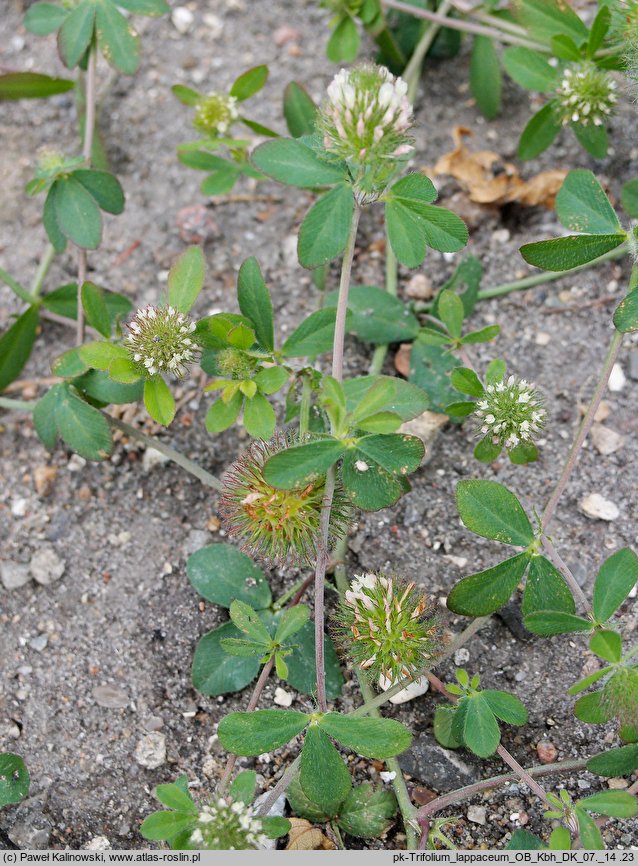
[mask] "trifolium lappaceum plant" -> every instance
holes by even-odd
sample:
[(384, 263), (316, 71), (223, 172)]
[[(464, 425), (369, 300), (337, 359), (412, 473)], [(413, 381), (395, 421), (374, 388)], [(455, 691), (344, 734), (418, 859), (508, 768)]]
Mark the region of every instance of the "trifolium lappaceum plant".
[[(316, 398), (321, 425), (311, 433), (299, 406), (303, 438), (288, 442), (284, 449), (269, 455), (263, 465), (264, 480), (286, 501), (291, 492), (307, 490), (307, 484), (300, 487), (299, 482), (318, 477), (323, 483), (322, 509), (330, 514), (335, 507), (335, 493), (340, 483), (350, 502), (363, 507), (379, 508), (395, 502), (408, 491), (407, 476), (417, 469), (423, 453), (412, 439), (398, 432), (405, 410), (403, 403), (421, 399), (417, 392), (401, 386), (400, 381), (382, 377), (369, 381), (343, 380), (343, 370), (334, 370), (331, 378), (322, 369), (312, 384), (310, 400)], [(371, 799), (384, 791), (357, 790), (363, 786), (353, 787), (348, 770), (334, 744), (370, 758), (389, 761), (409, 745), (409, 733), (391, 718), (368, 719), (332, 711), (325, 705), (309, 714), (295, 710), (252, 710), (227, 716), (220, 725), (220, 741), (233, 753), (252, 755), (275, 750), (296, 736), (304, 736), (298, 779), (302, 793), (312, 805), (324, 810), (321, 814), (330, 817), (332, 812), (352, 833), (357, 828), (361, 839), (373, 834), (369, 825), (363, 828), (353, 825), (362, 797)], [(356, 234), (351, 225), (350, 235), (339, 226), (337, 206), (352, 205), (352, 214), (359, 205), (373, 206), (375, 198), (382, 200), (390, 227), (390, 244), (397, 246), (397, 254), (410, 263), (425, 253), (426, 244), (432, 237), (432, 225), (453, 226), (453, 242), (445, 241), (442, 245), (461, 245), (464, 235), (452, 215), (432, 206), (433, 192), (425, 177), (416, 172), (394, 183), (395, 177), (405, 165), (403, 158), (410, 154), (398, 152), (400, 145), (388, 156), (370, 155), (364, 147), (346, 159), (348, 169), (355, 169), (369, 184), (370, 194), (352, 184), (353, 176), (342, 170), (338, 154), (325, 150), (325, 142), (314, 140), (312, 146), (298, 142), (305, 151), (293, 144), (272, 142), (296, 154), (298, 162), (292, 161), (291, 173), (307, 171), (300, 186), (309, 189), (332, 189), (316, 203), (323, 208), (319, 212), (334, 230), (337, 240), (326, 248), (318, 245), (312, 231), (313, 222), (306, 226), (306, 244), (301, 244), (300, 253), (307, 263), (319, 258), (325, 264), (346, 250), (345, 260), (350, 266)], [(242, 395), (243, 405), (249, 408), (258, 391), (265, 401), (255, 401), (262, 409), (267, 396), (297, 378), (295, 358), (319, 357), (332, 347), (315, 342), (321, 326), (325, 331), (333, 315), (326, 309), (317, 311), (321, 316), (312, 320), (310, 325), (279, 345), (272, 332), (272, 313), (268, 314), (268, 291), (253, 271), (243, 282), (238, 295), (241, 314), (213, 315), (196, 320), (193, 336), (207, 357), (203, 362), (211, 369), (216, 364), (218, 370), (231, 380), (222, 386), (221, 408), (231, 406), (225, 420), (234, 412), (238, 394)], [(535, 627), (537, 634), (569, 624), (584, 630), (578, 616), (570, 609), (570, 601), (555, 588), (561, 577), (549, 569), (538, 548), (536, 534), (530, 536), (525, 520), (510, 498), (506, 508), (499, 507), (503, 496), (492, 488), (475, 488), (473, 492), (478, 499), (478, 509), (464, 503), (462, 517), (466, 526), (520, 550), (496, 574), (492, 569), (474, 576), (472, 597), (475, 604), (501, 603), (506, 588), (510, 596), (524, 575), (519, 572), (523, 564), (529, 569), (528, 585), (531, 589), (525, 601), (525, 617), (528, 624)], [(96, 406), (82, 400), (77, 366), (70, 365), (83, 362), (82, 375), (98, 373), (111, 384), (132, 384), (121, 381), (137, 373), (137, 382), (144, 380), (145, 391), (149, 378), (153, 381), (148, 402), (151, 411), (168, 421), (157, 409), (172, 384), (173, 375), (160, 376), (160, 365), (154, 363), (155, 355), (136, 359), (121, 330), (127, 314), (108, 315), (107, 301), (114, 301), (109, 295), (84, 284), (81, 299), (91, 324), (105, 339), (96, 339), (62, 362), (57, 371), (65, 381), (53, 387), (63, 389), (52, 394), (63, 394), (64, 400), (49, 413), (52, 418), (60, 420), (59, 431), (69, 431), (63, 413), (71, 394), (93, 420), (104, 417)], [(223, 778), (220, 782), (221, 793), (194, 810), (172, 791), (171, 806), (183, 819), (190, 835), (182, 840), (185, 844), (234, 846), (234, 842), (255, 844), (261, 835), (252, 825), (252, 821), (261, 821), (261, 816), (242, 807), (232, 808), (241, 801), (232, 790), (227, 797)], [(233, 584), (233, 592), (255, 592), (254, 606), (249, 613), (236, 607), (231, 613), (231, 621), (246, 637), (240, 639), (242, 651), (249, 648), (264, 666), (273, 660), (264, 661), (261, 648), (275, 643), (290, 650), (290, 660), (303, 641), (294, 630), (289, 644), (285, 635), (296, 625), (294, 611), (300, 611), (298, 604), (284, 610), (290, 614), (286, 619), (282, 614), (284, 603), (272, 605), (254, 571), (246, 571), (245, 559), (241, 561), (242, 579)], [(204, 257), (192, 250), (170, 273), (168, 303), (178, 316), (187, 316), (203, 284), (199, 264)], [(465, 713), (482, 714), (486, 702), (493, 710), (494, 719), (505, 715), (511, 720), (521, 716), (520, 707), (503, 698), (480, 692), (472, 679), (463, 694)], [(376, 586), (384, 591), (382, 607), (387, 627), (388, 609), (402, 616), (409, 614), (409, 626), (417, 621), (420, 599), (413, 606), (407, 585), (396, 596), (397, 586), (388, 578), (379, 576)], [(220, 833), (206, 838), (201, 824), (212, 830), (217, 829), (216, 816), (229, 810), (238, 818), (240, 828), (234, 827), (241, 838), (221, 840)], [(381, 95), (384, 85), (391, 83), (401, 118), (403, 84), (389, 78), (387, 73), (379, 71), (373, 78), (379, 83), (379, 90), (370, 93), (370, 105), (379, 106), (389, 97)], [(329, 525), (326, 540), (321, 525), (318, 532), (313, 534), (317, 560), (332, 552)], [(625, 567), (611, 570), (611, 583), (627, 592), (625, 573), (631, 573), (633, 559), (627, 553)], [(159, 827), (146, 831), (153, 840), (174, 841), (166, 827), (176, 828), (174, 816)], [(365, 109), (356, 120), (355, 134), (363, 127), (363, 139), (374, 142), (376, 126), (366, 129)], [(628, 816), (634, 805), (628, 793), (619, 802), (605, 807), (610, 815), (614, 806)], [(46, 412), (52, 407), (50, 401), (38, 414), (40, 429), (47, 442), (51, 441), (51, 428), (44, 424)], [(321, 666), (317, 662), (314, 682), (308, 689), (321, 704)], [(417, 206), (413, 208), (410, 230), (401, 221), (402, 208), (409, 208), (416, 198)], [(316, 767), (329, 767), (330, 790), (323, 784)], [(484, 742), (471, 739), (464, 745), (491, 754)], [(414, 834), (414, 824), (404, 800), (402, 806), (403, 817)], [(343, 335), (340, 342), (332, 340), (333, 356), (343, 352)], [(631, 315), (631, 302), (623, 308), (621, 319), (626, 327), (626, 317)], [(340, 104), (345, 114), (350, 93), (344, 90)], [(185, 347), (181, 344), (173, 347), (168, 357), (173, 359)], [(411, 632), (404, 628), (406, 636), (401, 652), (410, 647)], [(480, 523), (489, 512), (498, 526)], [(420, 812), (420, 826), (425, 835), (427, 814)], [(375, 828), (387, 822), (387, 799), (383, 806), (383, 822), (378, 822)], [(402, 780), (396, 777), (397, 796), (403, 796)], [(374, 629), (368, 621), (369, 631), (367, 636), (375, 647)], [(316, 613), (316, 622), (320, 625), (319, 634), (323, 637), (323, 617)], [(280, 664), (275, 670), (284, 680), (288, 672)], [(227, 425), (232, 427), (242, 410), (240, 406)], [(433, 666), (437, 658), (423, 658), (424, 667)], [(286, 360), (286, 368), (268, 366), (281, 361), (282, 355)], [(592, 628), (593, 617), (582, 617), (588, 630)], [(399, 663), (400, 654), (395, 642), (393, 661)], [(343, 278), (343, 294), (347, 297), (349, 280)], [(258, 516), (258, 529), (264, 529), (264, 515)], [(224, 577), (234, 573), (227, 560)], [(345, 600), (347, 592), (361, 592), (361, 586), (342, 592)], [(249, 839), (239, 831), (255, 832), (254, 838)], [(539, 605), (551, 602), (555, 607), (549, 610)], [(363, 642), (350, 628), (353, 641)], [(401, 244), (407, 237), (410, 241), (410, 250)], [(281, 519), (274, 523), (276, 531), (281, 531)], [(603, 611), (595, 616), (596, 622), (603, 620)], [(345, 311), (343, 299), (337, 314)], [(157, 387), (160, 381), (166, 386), (166, 390)], [(299, 542), (288, 541), (292, 549)], [(308, 331), (314, 340), (308, 344)], [(201, 838), (192, 835), (199, 829)], [(134, 368), (141, 362), (144, 370)], [(260, 162), (267, 151), (261, 150)], [(389, 601), (391, 588), (394, 605)], [(307, 466), (301, 467), (301, 460), (307, 461)], [(547, 531), (547, 519), (541, 525)], [(380, 143), (384, 137), (376, 133)], [(512, 515), (517, 515), (512, 527)], [(445, 654), (441, 647), (437, 655)], [(517, 724), (505, 718), (505, 723)], [(243, 504), (255, 505), (254, 500)], [(363, 115), (364, 124), (358, 124)], [(559, 615), (568, 615), (562, 621)], [(241, 827), (241, 818), (247, 826)], [(195, 363), (194, 357), (186, 360)]]

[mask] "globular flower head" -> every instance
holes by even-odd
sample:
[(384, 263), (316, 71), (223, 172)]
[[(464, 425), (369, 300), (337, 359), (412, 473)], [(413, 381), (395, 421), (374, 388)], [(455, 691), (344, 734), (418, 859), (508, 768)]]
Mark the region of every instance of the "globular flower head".
[(607, 71), (600, 69), (590, 61), (579, 64), (574, 64), (564, 70), (562, 79), (557, 92), (560, 116), (563, 124), (576, 123), (582, 126), (603, 126), (613, 111), (617, 101), (616, 84)]
[(171, 374), (180, 378), (186, 375), (191, 365), (200, 356), (199, 347), (193, 335), (196, 325), (189, 317), (170, 306), (162, 307), (150, 305), (144, 308), (138, 309), (127, 325), (129, 333), (124, 342), (132, 360), (144, 375), (149, 376), (164, 373)]
[(328, 86), (327, 95), (318, 119), (318, 128), (322, 134), (325, 150), (348, 162), (357, 175), (366, 174), (366, 180), (371, 192), (388, 177), (398, 159), (412, 152), (411, 140), (408, 133), (412, 120), (412, 108), (407, 95), (407, 83), (400, 78), (396, 78), (384, 67), (364, 64), (349, 70), (342, 69)]
[(415, 677), (440, 650), (443, 643), (439, 624), (426, 597), (418, 591), (414, 583), (374, 573), (367, 573), (355, 576), (336, 614), (338, 625), (336, 632), (342, 650), (361, 670), (366, 671), (375, 682), (383, 677), (393, 683), (405, 677)]
[(617, 669), (604, 685), (601, 697), (601, 705), (610, 715), (618, 719), (621, 726), (628, 725), (634, 726), (638, 724), (638, 666), (622, 666)]
[[(274, 487), (264, 479), (263, 467), (270, 457), (298, 443), (292, 435), (277, 434), (270, 442), (256, 440), (235, 462), (224, 478), (224, 491), (219, 504), (225, 526), (230, 534), (242, 537), (246, 551), (279, 563), (311, 563), (316, 559), (320, 535), (320, 525), (326, 480), (325, 476), (320, 476), (302, 487), (290, 490), (282, 490)], [(337, 485), (330, 516), (330, 536), (331, 542), (344, 534), (347, 527), (347, 505), (343, 490)]]
[(623, 63), (627, 76), (635, 82), (638, 78), (638, 0), (614, 0), (609, 7), (611, 14), (611, 24), (609, 32), (610, 41), (623, 46)]
[(211, 93), (202, 97), (196, 105), (193, 124), (199, 131), (211, 137), (224, 136), (230, 128), (239, 115), (236, 106), (237, 101), (235, 97), (219, 93)]
[(495, 444), (503, 445), (508, 451), (522, 443), (531, 443), (535, 435), (541, 431), (544, 425), (546, 413), (542, 405), (542, 397), (532, 384), (523, 379), (519, 380), (512, 376), (497, 383), (487, 385), (482, 398), (478, 402), (474, 415), (477, 420), (477, 433), (482, 436), (489, 436)]
[(220, 798), (202, 807), (198, 817), (198, 821), (190, 836), (189, 843), (199, 850), (255, 850), (264, 846), (268, 838), (264, 831), (261, 819), (253, 814), (250, 807), (241, 802)]

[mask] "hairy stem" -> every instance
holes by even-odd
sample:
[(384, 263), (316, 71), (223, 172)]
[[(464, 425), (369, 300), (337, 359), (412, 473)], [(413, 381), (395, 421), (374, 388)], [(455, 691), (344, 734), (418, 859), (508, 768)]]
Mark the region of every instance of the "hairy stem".
[[(94, 42), (89, 51), (85, 85), (85, 118), (83, 148), (82, 153), (87, 166), (90, 167), (95, 123), (97, 48)], [(87, 254), (85, 249), (78, 249), (77, 319), (76, 338), (76, 344), (81, 345), (84, 341), (85, 319), (81, 293), (83, 284), (86, 280), (87, 264)]]
[(300, 754), (288, 767), (257, 812), (258, 816), (266, 816), (270, 811), (278, 799), (280, 795), (284, 792), (295, 777), (299, 768), (301, 760)]
[[(436, 813), (456, 803), (469, 798), (483, 791), (497, 788), (512, 781), (516, 781), (518, 775), (514, 773), (509, 773), (491, 777), (461, 788), (439, 797), (418, 809), (417, 817), (422, 828), (429, 823), (429, 818)], [(524, 771), (532, 778), (536, 778), (557, 773), (566, 773), (584, 769), (591, 758), (569, 759), (551, 764), (534, 766)]]
[(547, 46), (519, 36), (499, 30), (492, 26), (487, 26), (462, 19), (446, 17), (437, 12), (433, 12), (424, 8), (418, 8), (399, 0), (381, 0), (384, 6), (413, 16), (431, 21), (445, 27), (479, 35), (487, 36), (503, 43), (527, 47), (540, 52), (548, 53)]
[[(385, 274), (385, 289), (389, 295), (396, 297), (398, 284), (398, 263), (395, 255), (391, 247), (386, 226), (386, 251)], [(388, 344), (381, 344), (375, 347), (368, 371), (370, 375), (378, 375), (381, 371), (387, 354), (388, 348)]]
[(311, 383), (309, 375), (304, 374), (302, 380), (302, 390), (300, 404), (299, 429), (299, 437), (301, 442), (308, 432), (310, 417)]
[[(255, 710), (258, 704), (259, 699), (274, 665), (274, 658), (271, 658), (263, 667), (254, 688), (250, 699), (246, 707), (246, 712), (251, 712)], [(218, 786), (218, 794), (223, 795), (227, 789), (237, 760), (237, 755), (231, 753), (228, 758), (225, 769)]]
[(549, 558), (560, 572), (573, 594), (578, 599), (579, 604), (583, 611), (590, 611), (591, 605), (586, 595), (576, 580), (573, 574), (558, 552), (549, 538), (545, 537), (542, 540), (543, 547)]
[(36, 405), (36, 401), (26, 401), (4, 397), (0, 395), (0, 407), (8, 410), (12, 410), (32, 412)]
[(560, 476), (541, 517), (541, 524), (543, 533), (547, 533), (548, 527), (554, 515), (559, 500), (569, 480), (578, 460), (582, 445), (592, 426), (597, 411), (607, 386), (612, 369), (622, 344), (623, 335), (615, 329), (593, 394), (572, 445)]
[[(329, 558), (329, 536), (330, 518), (336, 479), (336, 471), (333, 465), (327, 473), (322, 509), (315, 576), (314, 609), (315, 639), (315, 665), (318, 708), (322, 712), (327, 711), (327, 703), (325, 687), (324, 631), (325, 610), (324, 606), (325, 584), (325, 576)], [(343, 380), (343, 363), (347, 306), (356, 236), (360, 215), (360, 207), (355, 201), (349, 235), (343, 256), (333, 342), (332, 375), (339, 383)]]

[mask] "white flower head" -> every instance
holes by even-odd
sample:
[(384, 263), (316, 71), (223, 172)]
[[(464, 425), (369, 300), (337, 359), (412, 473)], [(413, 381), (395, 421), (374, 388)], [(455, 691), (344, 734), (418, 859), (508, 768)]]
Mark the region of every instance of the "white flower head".
[(385, 68), (366, 63), (353, 68), (340, 70), (327, 89), (327, 98), (323, 105), (319, 116), (318, 127), (322, 134), (325, 150), (349, 162), (353, 168), (371, 171), (377, 180), (387, 172), (397, 160), (406, 156), (412, 152), (411, 140), (408, 134), (412, 121), (412, 108), (408, 98), (406, 82), (394, 76)]
[(193, 124), (199, 131), (212, 137), (224, 136), (230, 128), (239, 115), (236, 105), (237, 99), (226, 94), (216, 93), (210, 93), (199, 100), (196, 105)]
[(197, 824), (191, 833), (189, 842), (195, 847), (204, 850), (255, 850), (264, 847), (267, 837), (263, 829), (262, 821), (252, 813), (251, 808), (242, 802), (223, 798), (218, 799), (201, 808)]
[(193, 362), (198, 359), (200, 352), (194, 333), (196, 325), (189, 317), (170, 306), (160, 307), (149, 306), (137, 310), (128, 324), (129, 335), (125, 338), (124, 343), (132, 360), (143, 375), (171, 374), (179, 378), (185, 376)]
[(509, 450), (523, 443), (532, 443), (534, 438), (544, 427), (546, 413), (543, 407), (542, 397), (535, 387), (524, 379), (518, 380), (513, 376), (498, 383), (488, 385), (485, 389), (484, 398), (478, 401), (474, 412), (477, 433), (482, 436), (489, 437), (495, 445), (501, 445)]
[(582, 126), (603, 126), (614, 109), (617, 101), (616, 84), (609, 72), (600, 69), (590, 61), (578, 64), (574, 64), (564, 70), (562, 79), (557, 91), (560, 116), (563, 124), (576, 123)]

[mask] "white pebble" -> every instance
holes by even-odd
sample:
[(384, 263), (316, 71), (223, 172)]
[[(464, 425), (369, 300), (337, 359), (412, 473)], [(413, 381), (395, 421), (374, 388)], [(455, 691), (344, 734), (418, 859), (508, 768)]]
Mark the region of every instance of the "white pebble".
[(166, 759), (166, 740), (165, 735), (157, 732), (153, 732), (145, 736), (139, 741), (135, 750), (135, 760), (142, 766), (148, 769), (155, 769), (165, 763)]
[(608, 387), (611, 392), (620, 392), (624, 387), (626, 383), (626, 378), (622, 367), (619, 363), (615, 363), (612, 368), (608, 383)]
[(551, 339), (550, 333), (543, 332), (539, 332), (536, 334), (535, 341), (536, 345), (543, 347), (548, 345)]
[(285, 707), (290, 707), (293, 701), (293, 695), (288, 692), (284, 689), (278, 686), (275, 691), (274, 699), (274, 703), (280, 706)]
[(380, 771), (379, 776), (383, 782), (388, 783), (392, 781), (396, 778), (396, 771), (387, 772), (389, 771)]
[[(389, 699), (392, 704), (399, 705), (410, 701), (426, 693), (429, 687), (429, 682), (427, 677), (422, 677), (411, 683), (395, 695)], [(379, 684), (382, 690), (386, 691), (394, 685), (392, 681), (381, 675), (379, 680)]]
[(179, 33), (184, 34), (188, 33), (192, 26), (194, 21), (194, 15), (188, 8), (181, 6), (174, 9), (171, 15), (171, 19), (174, 26)]
[(600, 493), (592, 493), (582, 499), (580, 503), (580, 507), (584, 514), (590, 518), (603, 520), (608, 522), (617, 519), (620, 513), (619, 508), (612, 501), (605, 499)]

